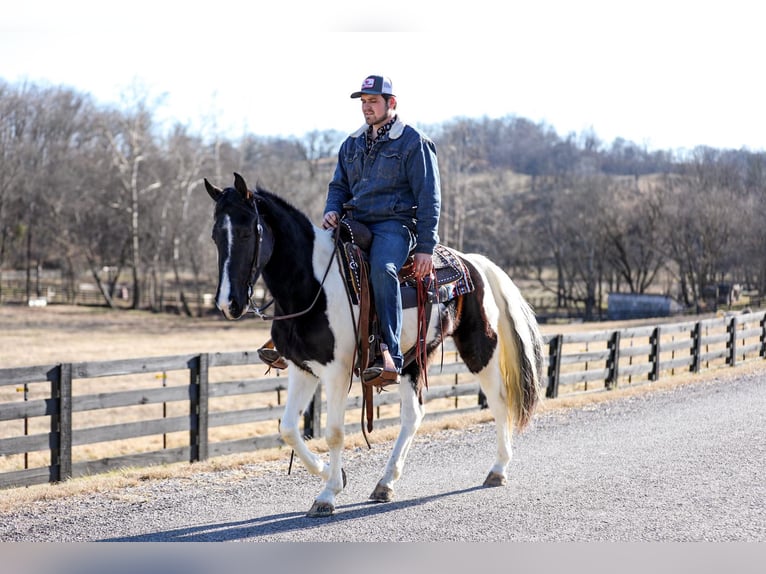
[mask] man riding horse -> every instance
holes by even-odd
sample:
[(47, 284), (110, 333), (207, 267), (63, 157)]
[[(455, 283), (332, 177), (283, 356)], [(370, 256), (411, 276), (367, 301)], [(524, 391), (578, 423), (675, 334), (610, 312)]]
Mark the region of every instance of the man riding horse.
[[(432, 255), (438, 240), (438, 228), (441, 200), (439, 171), (434, 143), (416, 128), (403, 122), (396, 112), (397, 100), (393, 92), (391, 80), (385, 76), (371, 75), (364, 79), (360, 89), (350, 95), (361, 100), (365, 124), (347, 138), (341, 146), (335, 171), (329, 186), (322, 226), (325, 230), (337, 228), (341, 217), (352, 218), (366, 225), (373, 235), (369, 251), (370, 279), (381, 338), (380, 354), (373, 365), (363, 371), (361, 377), (366, 384), (381, 387), (399, 382), (404, 358), (400, 346), (402, 324), (402, 300), (398, 272), (413, 251), (415, 278), (419, 280), (433, 273)], [(277, 368), (286, 368), (286, 363), (269, 342), (258, 351), (263, 361)]]

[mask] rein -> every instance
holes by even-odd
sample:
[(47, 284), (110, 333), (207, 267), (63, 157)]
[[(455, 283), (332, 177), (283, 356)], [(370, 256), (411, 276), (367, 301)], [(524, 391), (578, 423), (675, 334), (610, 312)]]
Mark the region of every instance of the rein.
[[(324, 284), (331, 268), (334, 257), (338, 250), (339, 240), (339, 232), (335, 236), (332, 255), (329, 259), (317, 292), (309, 306), (301, 311), (284, 315), (268, 315), (263, 312), (274, 303), (274, 298), (263, 307), (259, 307), (254, 304), (253, 295), (250, 298), (248, 311), (253, 313), (262, 319), (275, 321), (296, 318), (304, 315), (311, 311), (317, 302), (322, 292)], [(251, 276), (256, 276), (260, 273), (260, 269), (255, 268)], [(253, 266), (256, 266), (258, 262), (254, 258)], [(252, 283), (250, 292), (254, 292)], [(261, 216), (258, 214), (259, 222)]]

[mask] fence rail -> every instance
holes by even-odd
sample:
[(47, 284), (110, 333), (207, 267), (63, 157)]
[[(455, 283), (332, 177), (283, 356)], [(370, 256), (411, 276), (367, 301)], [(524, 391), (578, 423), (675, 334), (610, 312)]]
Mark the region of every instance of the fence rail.
[[(256, 353), (237, 352), (169, 356), (95, 362), (71, 363), (0, 369), (0, 391), (14, 387), (13, 400), (0, 401), (0, 423), (23, 421), (24, 431), (10, 436), (0, 428), (0, 458), (23, 455), (23, 467), (0, 472), (0, 488), (60, 481), (70, 478), (125, 467), (184, 461), (200, 461), (217, 456), (279, 446), (283, 444), (277, 432), (244, 438), (211, 440), (211, 429), (270, 421), (278, 423), (283, 411), (280, 395), (286, 388), (286, 377), (236, 378), (212, 382), (210, 374), (226, 367), (244, 367), (261, 365)], [(621, 385), (654, 382), (662, 376), (737, 364), (766, 356), (766, 311), (696, 321), (611, 330), (549, 335), (544, 338), (548, 348), (545, 395), (552, 398), (563, 394), (601, 392)], [(430, 386), (426, 399), (433, 404), (444, 398), (454, 401), (451, 406), (429, 412), (431, 418), (483, 408), (484, 402), (478, 383), (472, 380), (463, 362), (455, 361), (433, 366), (429, 373)], [(126, 390), (102, 389), (95, 393), (74, 393), (81, 382), (127, 375), (152, 375), (165, 377), (172, 371), (186, 379), (181, 385)], [(72, 456), (76, 446), (162, 435), (163, 447), (147, 452), (134, 451), (113, 456), (90, 459), (85, 455)], [(129, 409), (149, 405), (163, 405), (162, 417), (88, 427), (86, 418), (74, 425), (74, 417), (107, 409)], [(216, 410), (210, 408), (211, 401), (232, 397), (276, 395), (278, 399), (253, 408)], [(305, 436), (321, 436), (323, 407), (320, 387), (303, 419)], [(377, 427), (398, 424), (398, 416), (382, 417), (380, 407), (399, 405), (398, 393), (375, 394), (375, 405), (378, 410)], [(173, 433), (185, 433), (185, 444), (173, 447), (167, 446), (163, 437)], [(348, 410), (361, 412), (361, 396), (352, 394), (348, 398)], [(30, 453), (42, 454), (48, 463), (30, 468)], [(30, 384), (45, 389), (43, 398), (27, 398)], [(169, 415), (165, 407), (170, 404), (185, 407), (185, 414)], [(460, 408), (458, 398), (474, 397), (478, 400)], [(359, 430), (359, 422), (347, 424), (347, 433)], [(30, 432), (30, 421), (35, 421), (38, 432)]]

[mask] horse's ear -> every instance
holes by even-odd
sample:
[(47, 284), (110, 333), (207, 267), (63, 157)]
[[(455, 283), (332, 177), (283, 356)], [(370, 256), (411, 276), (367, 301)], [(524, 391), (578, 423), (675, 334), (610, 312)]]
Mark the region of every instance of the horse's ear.
[(213, 185), (204, 177), (204, 181), (205, 187), (207, 192), (213, 200), (217, 202), (223, 193), (221, 189)]
[(243, 177), (239, 173), (234, 172), (234, 187), (247, 202), (252, 201), (253, 197), (252, 192), (248, 188), (246, 183)]

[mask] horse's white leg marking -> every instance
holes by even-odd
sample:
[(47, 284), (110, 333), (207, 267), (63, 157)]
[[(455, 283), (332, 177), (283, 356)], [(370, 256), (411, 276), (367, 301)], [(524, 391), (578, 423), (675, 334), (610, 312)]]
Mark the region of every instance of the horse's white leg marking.
[(219, 284), (218, 298), (216, 302), (217, 307), (222, 311), (227, 318), (231, 318), (229, 313), (229, 309), (231, 296), (231, 284), (229, 272), (229, 268), (231, 263), (231, 258), (233, 239), (233, 232), (230, 217), (225, 215), (223, 221), (222, 227), (226, 232), (226, 257), (222, 265), (222, 271)]
[(322, 460), (308, 448), (302, 436), (299, 424), (299, 420), (310, 401), (319, 382), (314, 376), (293, 366), (288, 369), (288, 390), (285, 411), (280, 424), (280, 432), (285, 443), (292, 447), (309, 472), (326, 478), (325, 473), (325, 466)]
[[(406, 459), (416, 433), (420, 426), (425, 415), (425, 405), (420, 405), (410, 377), (403, 377), (399, 387), (401, 403), (401, 427), (383, 474), (370, 497), (373, 501), (384, 502), (392, 500), (394, 495), (393, 489), (397, 480), (401, 477)], [(402, 334), (402, 348), (408, 348), (414, 344), (417, 336), (415, 314), (415, 310), (405, 310)], [(440, 310), (439, 306), (434, 306), (432, 313), (427, 340), (434, 340), (437, 334), (436, 327)]]
[(507, 469), (512, 457), (512, 438), (513, 434), (512, 417), (508, 412), (507, 402), (504, 396), (505, 391), (499, 366), (496, 352), (488, 366), (477, 374), (480, 385), (486, 396), (488, 405), (495, 421), (497, 444), (496, 460), (490, 470), (490, 474), (496, 474), (504, 479), (507, 475)]
[(324, 280), (324, 292), (327, 303), (326, 313), (335, 342), (334, 360), (326, 365), (310, 363), (309, 367), (321, 378), (325, 393), (326, 409), (325, 439), (329, 449), (329, 464), (322, 466), (320, 473), (325, 483), (309, 512), (309, 516), (326, 516), (334, 512), (336, 495), (342, 491), (344, 487), (342, 463), (346, 401), (352, 368), (351, 362), (355, 345), (354, 330), (354, 317), (350, 316), (348, 302), (342, 277), (337, 268), (337, 262), (333, 261), (333, 267), (325, 278), (325, 271), (328, 259), (333, 257), (334, 244), (330, 233), (316, 228), (312, 262), (315, 278), (319, 281)]
[[(411, 378), (402, 378), (400, 385), (401, 409), (401, 423), (400, 432), (394, 445), (383, 475), (376, 488), (376, 492), (380, 489), (389, 490), (392, 496), (394, 484), (401, 476), (407, 455), (412, 444), (414, 436), (421, 424), (425, 414), (425, 406), (419, 404), (417, 396), (411, 384)], [(371, 498), (380, 500), (373, 494)]]
[[(344, 430), (346, 405), (353, 366), (354, 350), (356, 345), (355, 330), (359, 308), (350, 309), (343, 276), (334, 257), (334, 241), (331, 233), (317, 228), (315, 234), (313, 260), (314, 277), (319, 281), (324, 280), (324, 292), (327, 303), (326, 315), (334, 338), (334, 361), (327, 365), (311, 365), (312, 369), (320, 375), (324, 386), (327, 409), (325, 434), (329, 452), (329, 463), (326, 486), (315, 501), (315, 507), (319, 504), (325, 511), (334, 509), (336, 495), (341, 492), (344, 486), (343, 481), (342, 459), (345, 435)], [(332, 268), (325, 278), (325, 272), (329, 258), (333, 258)]]
[[(499, 485), (505, 481), (507, 471), (512, 455), (513, 414), (508, 412), (509, 404), (506, 396), (507, 392), (500, 363), (500, 355), (503, 351), (503, 347), (499, 340), (489, 364), (477, 374), (480, 385), (486, 396), (488, 405), (495, 421), (497, 444), (496, 460), (490, 470), (489, 476), (495, 475)], [(484, 282), (487, 287), (483, 303), (486, 318), (492, 330), (500, 337), (499, 326), (501, 311), (496, 300), (485, 272), (481, 270)]]
[(342, 459), (344, 444), (344, 424), (347, 394), (348, 376), (343, 373), (341, 369), (333, 368), (326, 370), (323, 378), (327, 411), (325, 433), (325, 438), (329, 452), (329, 465), (326, 466), (322, 475), (326, 482), (323, 489), (316, 498), (315, 504), (321, 504), (331, 511), (335, 506), (335, 498), (344, 488), (343, 480)]

